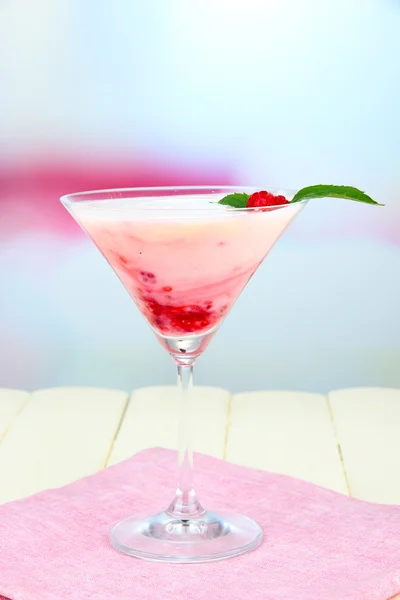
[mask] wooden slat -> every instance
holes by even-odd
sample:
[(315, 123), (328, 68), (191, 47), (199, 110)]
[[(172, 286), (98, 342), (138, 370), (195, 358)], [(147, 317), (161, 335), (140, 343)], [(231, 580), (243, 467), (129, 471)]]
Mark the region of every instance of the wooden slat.
[(30, 395), (28, 392), (4, 388), (0, 388), (0, 444), (12, 426), (13, 422), (29, 400)]
[(380, 388), (365, 388), (363, 389), (349, 389), (331, 392), (329, 398), (351, 493), (355, 497), (374, 502), (387, 503), (400, 503), (400, 390)]
[[(139, 389), (133, 392), (130, 401), (126, 416), (116, 440), (110, 459), (109, 464), (113, 464), (120, 461), (145, 448), (156, 446), (171, 448), (177, 448), (178, 432), (179, 402), (177, 395), (176, 387), (152, 387)], [(194, 387), (192, 398), (192, 437), (194, 450), (218, 457), (223, 457), (228, 408), (230, 397), (229, 392), (223, 389), (208, 387)]]
[(323, 395), (295, 392), (264, 392), (241, 393), (233, 396), (226, 459), (235, 463), (294, 476), (343, 493), (348, 492), (326, 399)]
[[(400, 399), (400, 390), (380, 389), (355, 389), (332, 392), (328, 401), (321, 395), (290, 392), (254, 392), (232, 396), (225, 390), (198, 386), (193, 393), (193, 434), (195, 450), (257, 468), (290, 474), (346, 493), (345, 472), (353, 495), (371, 501), (400, 503)], [(173, 448), (177, 446), (178, 401), (174, 387), (137, 389), (132, 395), (124, 420), (120, 423), (127, 405), (127, 393), (89, 388), (60, 388), (30, 393), (0, 389), (0, 502), (23, 496), (41, 489), (61, 485), (102, 468), (107, 461), (111, 464), (123, 459), (144, 448), (157, 445)], [(334, 428), (331, 422), (328, 405), (334, 418)], [(230, 427), (226, 429), (230, 406)], [(119, 435), (113, 442), (120, 425)]]
[(16, 419), (0, 447), (0, 503), (33, 493), (46, 488), (59, 486), (96, 471), (104, 466), (121, 419), (128, 396), (126, 392), (89, 388), (56, 388), (34, 392), (25, 408)]

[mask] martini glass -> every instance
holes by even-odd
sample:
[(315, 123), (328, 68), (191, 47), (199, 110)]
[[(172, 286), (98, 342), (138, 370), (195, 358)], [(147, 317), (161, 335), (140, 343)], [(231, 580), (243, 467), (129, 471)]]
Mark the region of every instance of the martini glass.
[[(182, 563), (215, 561), (238, 555), (256, 548), (262, 540), (262, 530), (255, 521), (239, 514), (224, 512), (209, 512), (202, 507), (194, 489), (192, 452), (190, 440), (190, 401), (194, 363), (207, 346), (248, 281), (274, 244), (306, 203), (287, 204), (261, 210), (252, 208), (237, 209), (217, 203), (225, 195), (237, 192), (254, 193), (255, 188), (215, 187), (201, 186), (118, 189), (86, 192), (62, 196), (62, 203), (91, 239), (112, 267), (152, 329), (157, 339), (173, 358), (177, 366), (181, 416), (179, 441), (178, 482), (175, 496), (167, 508), (154, 515), (134, 515), (118, 523), (111, 532), (111, 541), (115, 548), (124, 553), (147, 560)], [(284, 190), (276, 190), (290, 199), (295, 194)]]

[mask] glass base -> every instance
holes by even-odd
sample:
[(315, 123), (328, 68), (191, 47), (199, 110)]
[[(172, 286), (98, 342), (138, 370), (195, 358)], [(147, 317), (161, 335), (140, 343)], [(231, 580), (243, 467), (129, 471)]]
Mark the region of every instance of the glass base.
[(128, 518), (118, 523), (111, 532), (111, 542), (116, 549), (126, 554), (139, 558), (151, 561), (174, 563), (195, 563), (216, 561), (236, 556), (252, 550), (260, 544), (262, 539), (262, 530), (256, 522), (249, 518), (238, 514), (224, 513), (217, 515), (206, 511), (199, 519), (182, 520), (173, 518), (166, 511), (149, 518), (139, 519), (135, 517)]

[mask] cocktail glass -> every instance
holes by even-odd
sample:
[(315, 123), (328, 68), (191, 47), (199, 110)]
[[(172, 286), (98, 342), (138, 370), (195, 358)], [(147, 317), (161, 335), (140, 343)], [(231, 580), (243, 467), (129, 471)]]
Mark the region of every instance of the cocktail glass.
[[(111, 532), (111, 543), (121, 552), (147, 560), (182, 563), (215, 561), (238, 555), (256, 548), (262, 540), (262, 530), (255, 521), (239, 514), (224, 512), (209, 512), (202, 507), (194, 489), (192, 451), (190, 441), (190, 401), (194, 363), (205, 349), (248, 281), (276, 241), (306, 203), (287, 204), (261, 210), (252, 208), (236, 209), (218, 203), (226, 194), (257, 191), (252, 188), (218, 187), (196, 187), (172, 187), (118, 189), (71, 194), (61, 198), (62, 203), (91, 239), (112, 267), (152, 329), (160, 343), (170, 354), (177, 365), (181, 415), (179, 449), (178, 482), (175, 496), (167, 509), (151, 516), (134, 515), (118, 523)], [(277, 189), (276, 194), (283, 194), (290, 200), (294, 193)]]

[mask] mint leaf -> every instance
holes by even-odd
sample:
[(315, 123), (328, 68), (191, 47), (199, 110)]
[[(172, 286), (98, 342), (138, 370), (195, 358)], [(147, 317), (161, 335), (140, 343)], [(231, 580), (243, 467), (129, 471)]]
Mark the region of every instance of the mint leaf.
[(219, 201), (219, 204), (227, 205), (236, 208), (245, 208), (250, 194), (242, 193), (234, 193), (226, 196)]
[(376, 205), (384, 206), (375, 201), (369, 196), (362, 191), (354, 187), (348, 186), (322, 185), (315, 185), (313, 186), (305, 187), (297, 192), (291, 201), (291, 203), (298, 202), (308, 199), (327, 197), (333, 197), (345, 199)]

